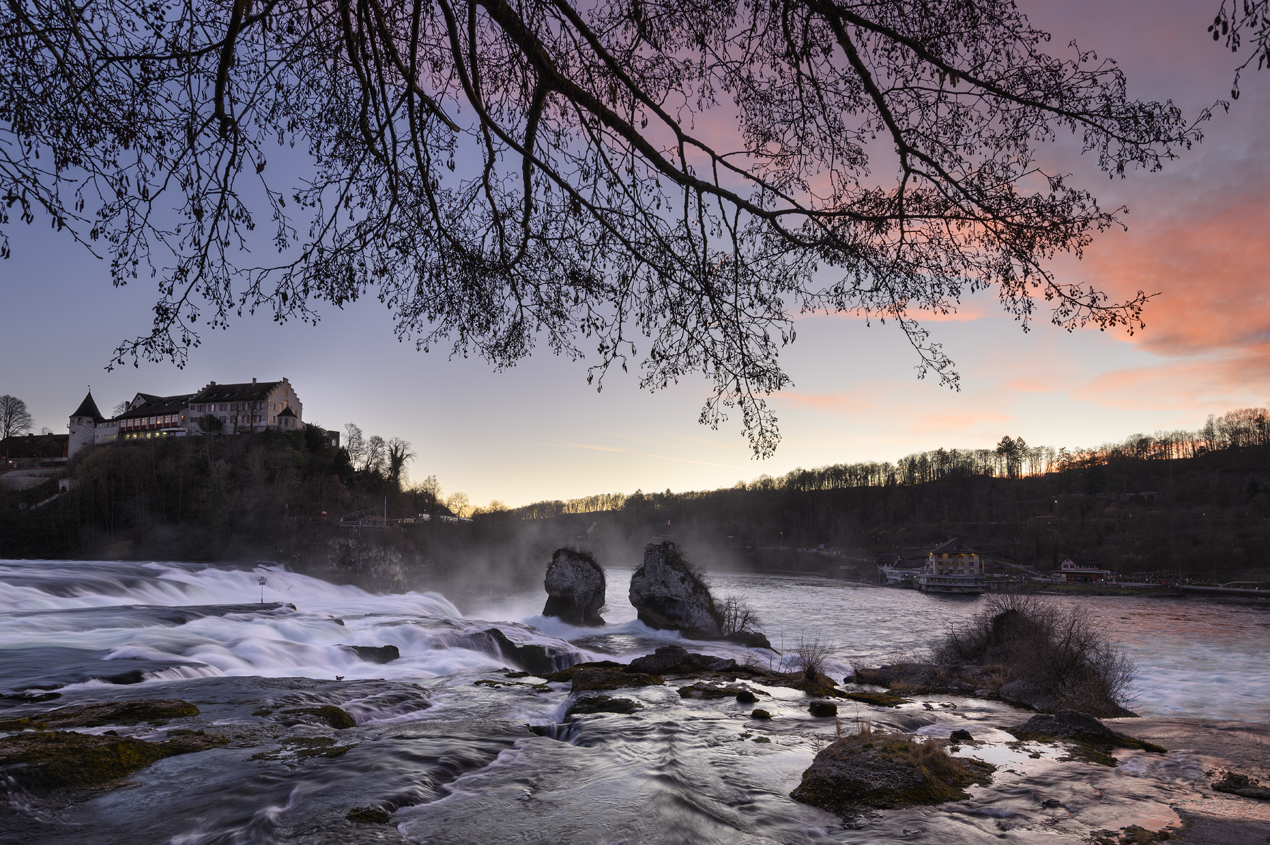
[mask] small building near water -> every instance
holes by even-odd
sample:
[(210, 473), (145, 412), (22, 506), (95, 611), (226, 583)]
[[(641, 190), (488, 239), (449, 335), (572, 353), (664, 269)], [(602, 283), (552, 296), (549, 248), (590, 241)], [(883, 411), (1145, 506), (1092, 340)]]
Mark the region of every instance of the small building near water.
[(918, 589), (925, 592), (968, 594), (978, 594), (985, 591), (984, 563), (976, 551), (956, 537), (941, 544), (930, 551), (925, 568), (914, 579)]
[(1059, 581), (1081, 583), (1100, 583), (1110, 579), (1112, 572), (1101, 568), (1091, 563), (1079, 563), (1068, 557), (1060, 565), (1060, 569), (1055, 572), (1054, 580)]

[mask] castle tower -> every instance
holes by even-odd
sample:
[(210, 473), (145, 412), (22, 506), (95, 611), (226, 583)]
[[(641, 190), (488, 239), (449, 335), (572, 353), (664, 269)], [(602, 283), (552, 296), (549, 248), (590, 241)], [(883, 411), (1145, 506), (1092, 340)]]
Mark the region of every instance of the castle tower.
[(95, 442), (95, 429), (97, 424), (105, 421), (94, 401), (90, 389), (79, 406), (71, 415), (69, 419), (69, 438), (67, 454), (68, 459), (84, 448), (91, 445)]

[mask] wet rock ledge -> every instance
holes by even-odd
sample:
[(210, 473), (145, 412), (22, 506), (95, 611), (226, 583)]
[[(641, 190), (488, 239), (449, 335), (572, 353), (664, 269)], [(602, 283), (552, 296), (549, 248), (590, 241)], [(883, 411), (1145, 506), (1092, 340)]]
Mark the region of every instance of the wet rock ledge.
[(176, 729), (168, 732), (168, 739), (160, 742), (149, 742), (108, 732), (100, 736), (55, 729), (109, 725), (136, 725), (145, 722), (158, 726), (166, 724), (171, 719), (198, 716), (199, 709), (188, 702), (172, 699), (143, 699), (113, 704), (90, 704), (63, 708), (38, 716), (0, 722), (0, 730), (19, 732), (0, 740), (0, 775), (27, 789), (50, 790), (95, 786), (117, 780), (166, 757), (206, 750), (227, 744), (229, 740), (222, 736), (206, 734), (203, 730)]

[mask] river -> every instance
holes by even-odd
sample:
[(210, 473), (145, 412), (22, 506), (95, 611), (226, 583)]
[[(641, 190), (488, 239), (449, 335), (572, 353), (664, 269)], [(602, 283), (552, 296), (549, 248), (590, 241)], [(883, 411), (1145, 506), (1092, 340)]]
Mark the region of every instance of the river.
[[(542, 644), (576, 658), (626, 661), (681, 638), (640, 624), (625, 597), (630, 571), (609, 570), (605, 628), (581, 629), (539, 616), (546, 594), (374, 595), (264, 565), (251, 570), (183, 563), (0, 561), (0, 695), (0, 719), (68, 704), (145, 697), (180, 698), (199, 705), (199, 725), (237, 733), (227, 747), (165, 759), (129, 778), (132, 784), (65, 807), (8, 785), (0, 815), (0, 841), (207, 843), (302, 842), (802, 843), (840, 841), (978, 842), (1001, 837), (1003, 812), (1028, 831), (1043, 823), (1012, 806), (1009, 788), (975, 795), (983, 810), (966, 816), (894, 814), (859, 830), (787, 797), (814, 755), (842, 725), (808, 716), (802, 693), (765, 688), (771, 723), (755, 723), (737, 702), (681, 700), (674, 685), (620, 692), (641, 705), (634, 715), (598, 714), (559, 729), (569, 698), (568, 685), (505, 677), (510, 662), (473, 645), (473, 634), (495, 626), (514, 642)], [(1270, 722), (1270, 674), (1264, 666), (1270, 637), (1270, 607), (1195, 599), (1054, 598), (1080, 604), (1140, 666), (1133, 708), (1145, 716)], [(853, 666), (919, 655), (946, 628), (976, 612), (982, 599), (947, 598), (804, 576), (712, 573), (715, 596), (737, 595), (753, 606), (778, 653), (811, 638), (831, 648), (831, 676), (842, 677)], [(857, 705), (842, 711), (849, 719), (940, 736), (969, 722), (990, 737), (1027, 716), (998, 703), (951, 699), (920, 702), (897, 712)], [(349, 711), (358, 725), (333, 733), (338, 754), (305, 754), (297, 740), (333, 734), (315, 725), (281, 726), (270, 712), (330, 703)], [(683, 642), (692, 650), (778, 665), (782, 655), (725, 644)], [(344, 817), (355, 806), (391, 809), (391, 824), (357, 825)], [(361, 660), (349, 646), (397, 646), (401, 656), (385, 665)], [(1091, 779), (1029, 770), (1058, 789)], [(163, 738), (163, 725), (119, 730), (146, 740)], [(37, 704), (14, 697), (54, 689), (62, 698)], [(1148, 818), (1156, 805), (1139, 796), (1124, 799)]]

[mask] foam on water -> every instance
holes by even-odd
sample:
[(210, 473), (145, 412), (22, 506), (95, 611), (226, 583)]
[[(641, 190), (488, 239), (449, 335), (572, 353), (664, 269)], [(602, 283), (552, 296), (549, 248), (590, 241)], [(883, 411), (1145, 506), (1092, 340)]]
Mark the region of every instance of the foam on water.
[[(716, 596), (738, 595), (754, 606), (778, 655), (726, 643), (685, 641), (679, 633), (652, 629), (640, 622), (624, 594), (630, 571), (610, 569), (605, 628), (580, 628), (540, 614), (546, 595), (539, 590), (508, 596), (468, 597), (469, 616), (440, 594), (375, 595), (264, 564), (247, 570), (201, 564), (57, 561), (0, 561), (0, 649), (92, 649), (125, 667), (130, 659), (165, 663), (147, 675), (156, 679), (215, 675), (280, 677), (416, 679), (476, 675), (508, 665), (508, 661), (472, 646), (469, 637), (496, 624), (511, 641), (577, 651), (583, 658), (628, 660), (667, 642), (723, 656), (776, 664), (803, 641), (819, 640), (830, 648), (830, 674), (845, 675), (853, 665), (921, 655), (934, 637), (977, 611), (980, 601), (938, 597), (902, 590), (868, 588), (816, 577), (717, 573), (710, 576)], [(1077, 604), (1139, 663), (1135, 709), (1145, 714), (1197, 716), (1265, 721), (1270, 715), (1270, 672), (1265, 672), (1264, 657), (1270, 638), (1270, 611), (1264, 607), (1196, 600), (1079, 597), (1054, 600)], [(361, 660), (349, 647), (396, 645), (402, 657), (383, 665)]]
[[(380, 596), (267, 566), (245, 570), (177, 563), (43, 562), (2, 562), (0, 574), (0, 640), (3, 646), (106, 649), (106, 661), (144, 660), (188, 664), (147, 674), (155, 680), (214, 675), (281, 677), (413, 679), (484, 672), (506, 665), (506, 661), (477, 649), (456, 647), (455, 642), (492, 624), (465, 618), (446, 598), (432, 593)], [(514, 642), (546, 645), (577, 651), (564, 640), (519, 624), (502, 622), (499, 629)], [(147, 611), (154, 607), (183, 608), (229, 606), (228, 612), (205, 612), (175, 625)], [(349, 646), (397, 646), (402, 657), (383, 665), (361, 660)], [(244, 604), (254, 596), (259, 603), (261, 577), (266, 601), (286, 601), (284, 606)], [(88, 609), (113, 609), (105, 617)], [(598, 656), (584, 651), (583, 660)]]

